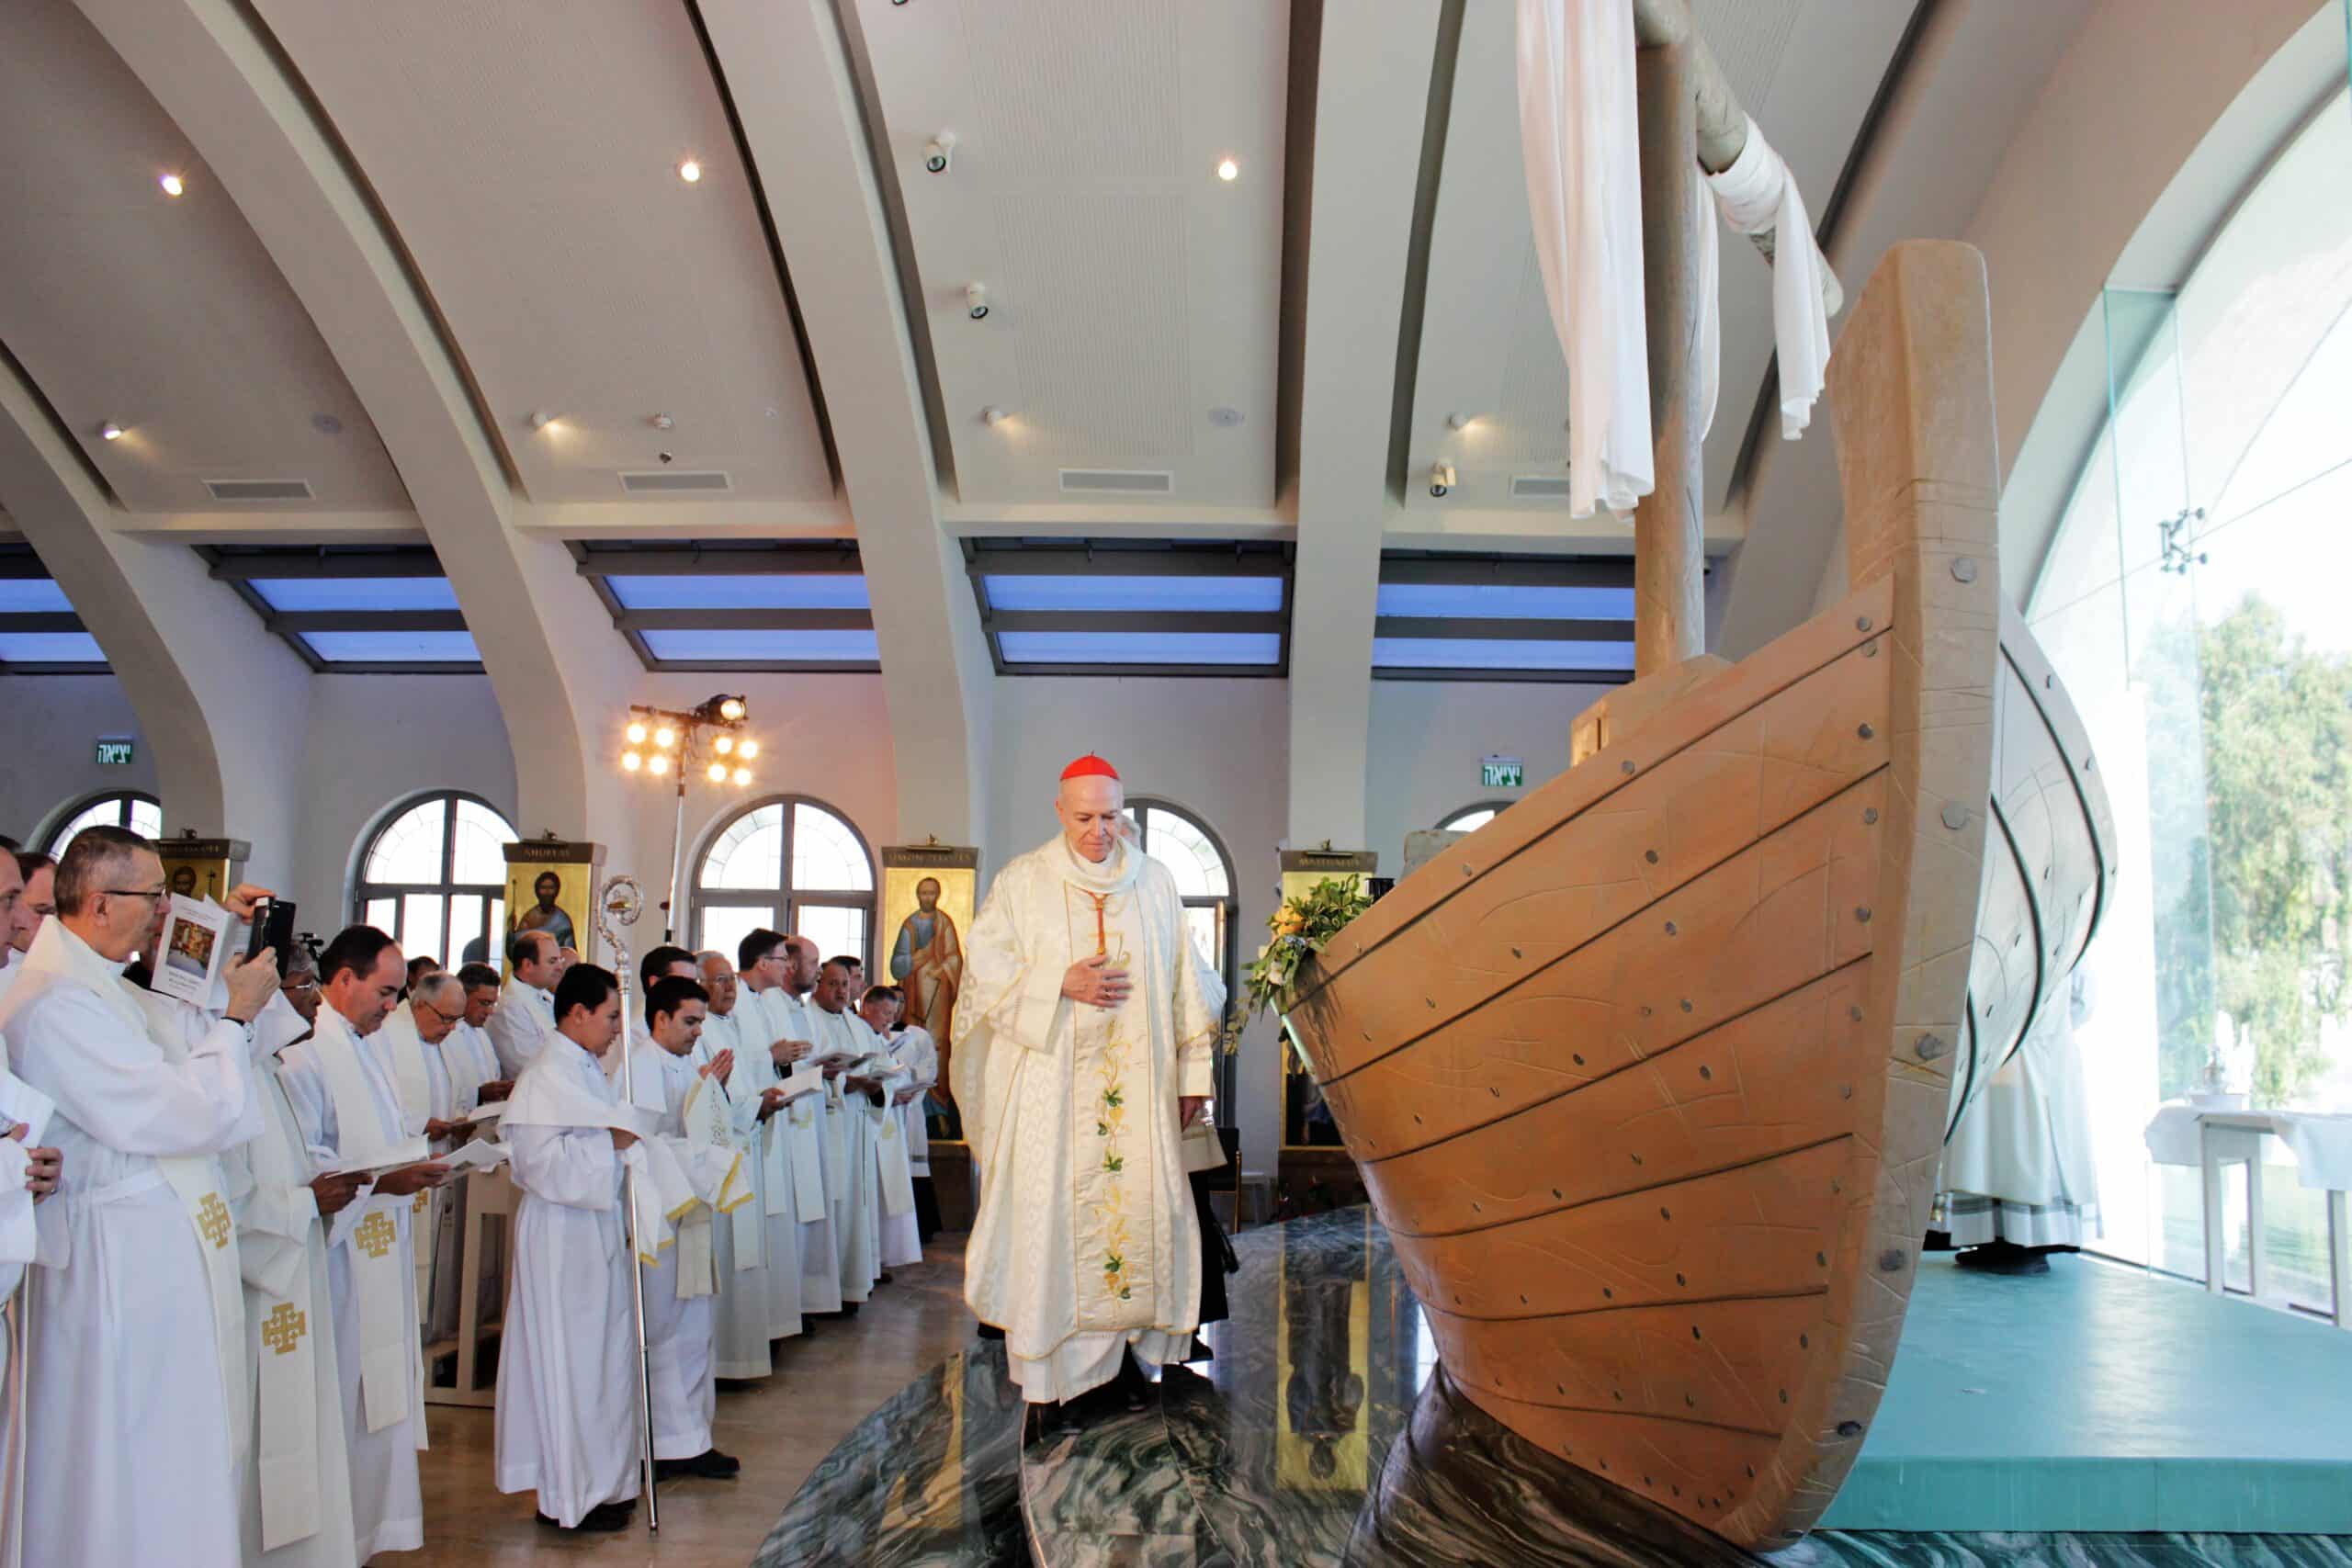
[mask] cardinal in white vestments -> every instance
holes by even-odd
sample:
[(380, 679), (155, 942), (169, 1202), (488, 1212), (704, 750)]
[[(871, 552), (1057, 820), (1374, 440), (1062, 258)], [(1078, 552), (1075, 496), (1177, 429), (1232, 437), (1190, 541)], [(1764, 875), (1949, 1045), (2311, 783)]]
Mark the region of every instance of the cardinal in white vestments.
[(639, 1380), (628, 1244), (623, 1210), (623, 1155), (637, 1140), (622, 1127), (598, 1123), (598, 1114), (616, 1110), (616, 1089), (600, 1063), (619, 1034), (620, 993), (610, 971), (579, 964), (557, 984), (557, 1026), (515, 1086), (501, 1125), (522, 1198), (514, 1222), (514, 1261), (494, 1406), (496, 1484), (502, 1493), (537, 1492), (539, 1522), (568, 1530), (613, 1531), (625, 1528), (639, 1494)]
[[(732, 1480), (741, 1470), (740, 1461), (716, 1450), (710, 1435), (716, 1403), (713, 1312), (718, 1266), (731, 1263), (731, 1247), (722, 1258), (715, 1229), (730, 1225), (731, 1214), (700, 1212), (674, 1219), (678, 1238), (654, 1264), (642, 1266), (657, 1479), (684, 1476)], [(631, 1045), (630, 1073), (635, 1103), (660, 1117), (656, 1136), (672, 1144), (683, 1164), (690, 1166), (698, 1156), (722, 1160), (735, 1182), (729, 1191), (749, 1195), (740, 1179), (741, 1157), (723, 1088), (733, 1060), (701, 1062), (696, 1052), (707, 1010), (708, 994), (697, 981), (668, 975), (652, 982), (646, 993), (646, 1031)]]
[[(752, 1202), (714, 1223), (717, 1292), (713, 1307), (715, 1377), (732, 1380), (760, 1379), (771, 1374), (771, 1269), (785, 1274), (777, 1293), (790, 1303), (786, 1332), (797, 1335), (802, 1327), (798, 1308), (799, 1264), (796, 1218), (786, 1213), (775, 1219), (786, 1240), (770, 1256), (765, 1146), (770, 1124), (783, 1106), (784, 1090), (776, 1081), (763, 1042), (746, 1039), (738, 1014), (741, 992), (736, 970), (723, 954), (707, 951), (697, 961), (708, 1006), (697, 1050), (703, 1063), (727, 1063), (723, 1078)], [(766, 1034), (764, 1014), (752, 1034)]]
[(356, 1532), (362, 1562), (378, 1552), (421, 1550), (424, 1519), (416, 1452), (426, 1446), (421, 1335), (414, 1279), (415, 1224), (432, 1190), (447, 1181), (447, 1166), (408, 1156), (424, 1151), (421, 1132), (410, 1133), (381, 1032), (406, 979), (398, 946), (376, 927), (354, 926), (338, 934), (321, 954), (322, 1000), (311, 1038), (282, 1052), (280, 1078), (307, 1143), (324, 1168), (379, 1168), (371, 1186), (328, 1222), (329, 1280)]
[(1122, 784), (1109, 762), (1090, 756), (1066, 769), (1055, 806), (1062, 835), (1007, 864), (997, 877), (966, 942), (967, 969), (954, 1024), (959, 1065), (972, 1054), (984, 1078), (984, 1180), (968, 1254), (966, 1297), (981, 1322), (1005, 1329), (1010, 1373), (1031, 1403), (1063, 1401), (1126, 1374), (1127, 1357), (1163, 1366), (1189, 1353), (1201, 1292), (1196, 1220), (1180, 1152), (1181, 1136), (1210, 1095), (1217, 1020), (1199, 985), (1171, 874), (1121, 838)]
[(859, 1013), (895, 1066), (884, 1088), (885, 1101), (876, 1136), (881, 1196), (879, 1260), (885, 1270), (921, 1262), (922, 1239), (919, 1187), (928, 1181), (927, 1142), (922, 1121), (922, 1100), (937, 1078), (936, 1049), (926, 1031), (899, 1026), (905, 1004), (904, 993), (895, 987), (871, 987), (859, 1000)]
[[(797, 1331), (805, 1316), (842, 1312), (839, 1259), (828, 1181), (822, 1084), (813, 1094), (797, 1092), (782, 1114), (769, 1121), (765, 1151), (772, 1334), (779, 1337)], [(738, 944), (741, 991), (738, 1012), (762, 1019), (771, 1075), (782, 1078), (814, 1052), (815, 1029), (798, 995), (815, 983), (819, 952), (810, 941), (763, 930), (749, 934)], [(797, 1250), (800, 1269), (791, 1289), (775, 1261), (787, 1247)]]
[(178, 1061), (157, 1043), (120, 976), (130, 953), (152, 941), (168, 891), (160, 860), (146, 840), (118, 828), (91, 828), (75, 836), (55, 874), (58, 916), (43, 924), (0, 1011), (17, 1077), (57, 1108), (45, 1135), (62, 1155), (60, 1188), (39, 1210), (42, 1262), (28, 1272), (27, 1408), (22, 1562), (43, 1568), (118, 1568), (126, 1563), (234, 1563), (240, 1555), (238, 1497), (251, 1435), (245, 1399), (245, 1328), (235, 1231), (218, 1156), (262, 1131), (262, 1107), (249, 1063), (250, 1025), (277, 986), (273, 955), (229, 964), (227, 1010)]
[(553, 935), (537, 930), (516, 932), (508, 944), (512, 974), (486, 1026), (505, 1078), (512, 1082), (533, 1059), (555, 1024), (552, 989), (564, 967), (560, 950)]

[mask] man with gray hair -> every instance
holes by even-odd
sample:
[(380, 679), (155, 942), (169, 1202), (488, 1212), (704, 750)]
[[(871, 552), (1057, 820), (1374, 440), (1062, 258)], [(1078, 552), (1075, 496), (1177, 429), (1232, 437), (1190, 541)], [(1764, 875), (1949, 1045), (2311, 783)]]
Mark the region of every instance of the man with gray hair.
[(76, 834), (55, 873), (58, 916), (44, 924), (0, 1013), (19, 1077), (57, 1106), (50, 1136), (63, 1156), (62, 1224), (71, 1267), (31, 1269), (28, 1362), (42, 1369), (29, 1388), (24, 1430), (44, 1435), (26, 1450), (22, 1560), (52, 1568), (151, 1562), (228, 1562), (241, 1560), (239, 1461), (249, 1417), (243, 1280), (220, 1155), (259, 1135), (265, 1123), (249, 1058), (251, 1026), (277, 984), (272, 953), (227, 966), (228, 1006), (183, 1055), (166, 1052), (120, 978), (125, 961), (152, 939), (169, 887), (153, 845), (123, 829), (97, 826)]

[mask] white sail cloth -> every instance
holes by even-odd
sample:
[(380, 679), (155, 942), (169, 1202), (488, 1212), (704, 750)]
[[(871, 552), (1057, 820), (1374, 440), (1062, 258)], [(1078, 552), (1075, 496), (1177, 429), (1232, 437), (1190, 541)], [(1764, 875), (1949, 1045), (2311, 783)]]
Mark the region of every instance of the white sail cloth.
[[(1831, 349), (1826, 320), (1838, 287), (1814, 239), (1808, 210), (1792, 173), (1750, 117), (1744, 148), (1728, 169), (1705, 176), (1724, 221), (1742, 234), (1772, 233), (1772, 297), (1781, 429), (1783, 439), (1793, 440), (1804, 434), (1823, 389)], [(1719, 368), (1719, 292), (1710, 285), (1702, 288), (1703, 374), (1707, 384), (1707, 423), (1711, 425)], [(1702, 240), (1704, 270), (1711, 285), (1718, 264), (1713, 211), (1706, 211)]]

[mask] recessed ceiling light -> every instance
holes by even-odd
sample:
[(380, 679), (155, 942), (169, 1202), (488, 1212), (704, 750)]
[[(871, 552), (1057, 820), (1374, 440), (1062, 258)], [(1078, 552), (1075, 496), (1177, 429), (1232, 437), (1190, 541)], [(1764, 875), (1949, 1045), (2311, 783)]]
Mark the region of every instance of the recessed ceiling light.
[(99, 430), (99, 434), (103, 439), (110, 442), (119, 440), (124, 433), (119, 425), (110, 421), (102, 424)]
[(1458, 431), (1465, 429), (1482, 417), (1477, 413), (1457, 412), (1449, 414), (1447, 422), (1450, 428)]
[(698, 162), (689, 158), (679, 165), (678, 172), (682, 180), (690, 184), (698, 182), (702, 176), (702, 167)]
[(185, 185), (182, 177), (175, 173), (165, 172), (159, 178), (159, 186), (168, 197), (177, 197), (184, 194)]
[(1007, 421), (1011, 416), (1004, 409), (995, 406), (989, 406), (983, 409), (981, 415), (984, 423), (992, 427)]
[(1233, 182), (1238, 178), (1239, 168), (1237, 161), (1230, 157), (1227, 157), (1219, 162), (1216, 171), (1219, 179), (1226, 182)]
[(537, 431), (542, 430), (553, 423), (554, 415), (543, 410), (534, 410), (528, 416), (527, 422), (530, 429)]

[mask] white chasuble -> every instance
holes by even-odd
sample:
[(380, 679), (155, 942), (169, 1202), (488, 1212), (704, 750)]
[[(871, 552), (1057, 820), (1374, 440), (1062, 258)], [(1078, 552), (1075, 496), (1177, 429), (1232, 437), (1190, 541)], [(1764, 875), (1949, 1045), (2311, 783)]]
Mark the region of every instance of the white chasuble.
[[(742, 1159), (741, 1172), (750, 1188), (750, 1200), (713, 1224), (713, 1263), (717, 1292), (712, 1307), (715, 1377), (741, 1380), (766, 1377), (772, 1372), (767, 1224), (765, 1150), (766, 1126), (757, 1119), (762, 1089), (775, 1082), (763, 1046), (747, 1050), (737, 1018), (742, 1004), (739, 998), (736, 1013), (707, 1015), (697, 1048), (701, 1061), (715, 1061), (722, 1051), (734, 1052), (733, 1069), (727, 1082), (729, 1131)], [(788, 1332), (799, 1333), (797, 1246), (785, 1248), (783, 1266), (790, 1269)]]
[[(1079, 860), (1059, 839), (1009, 863), (996, 879), (967, 938), (965, 986), (956, 1012), (957, 1058), (976, 1045), (984, 1057), (983, 1190), (968, 1254), (966, 1296), (978, 1317), (1006, 1329), (1010, 1371), (1029, 1401), (1064, 1400), (1116, 1376), (1126, 1346), (1142, 1360), (1168, 1364), (1185, 1351), (1198, 1319), (1198, 1226), (1181, 1159), (1179, 1096), (1209, 1094), (1218, 1020), (1199, 987), (1175, 886), (1165, 868), (1123, 843), (1101, 866)], [(1097, 953), (1126, 963), (1134, 986), (1127, 1002), (1114, 1010), (1074, 1004), (1059, 994), (1069, 966)]]
[[(330, 1292), (357, 1542), (363, 1562), (377, 1551), (418, 1551), (423, 1543), (423, 1505), (416, 1452), (426, 1446), (421, 1335), (413, 1280), (415, 1197), (380, 1195), (367, 1188), (327, 1223)], [(360, 1038), (333, 1006), (320, 1008), (311, 1036), (282, 1052), (280, 1079), (309, 1145), (324, 1168), (358, 1164), (386, 1155), (409, 1139), (395, 1085), (376, 1037)]]
[[(629, 1269), (622, 1207), (623, 1163), (605, 1127), (537, 1122), (534, 1102), (595, 1097), (611, 1108), (617, 1093), (596, 1058), (560, 1033), (551, 1035), (518, 1081), (501, 1132), (512, 1152), (512, 1177), (522, 1194), (514, 1226), (512, 1278), (495, 1398), (495, 1474), (501, 1492), (537, 1491), (538, 1509), (569, 1527), (600, 1503), (634, 1497), (638, 1490), (638, 1378)], [(546, 1114), (560, 1120), (572, 1114), (560, 1105)]]
[(108, 1567), (133, 1562), (235, 1562), (239, 1557), (238, 1499), (249, 1431), (242, 1283), (238, 1281), (235, 1230), (217, 1156), (254, 1137), (263, 1127), (243, 1026), (220, 1020), (179, 1058), (152, 1038), (144, 1014), (119, 981), (119, 972), (54, 918), (43, 924), (0, 1011), (17, 1077), (57, 1107), (43, 1138), (63, 1156), (60, 1190), (39, 1208), (40, 1262), (26, 1274), (27, 1386), (22, 1562), (46, 1568)]

